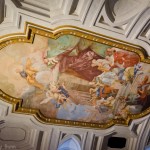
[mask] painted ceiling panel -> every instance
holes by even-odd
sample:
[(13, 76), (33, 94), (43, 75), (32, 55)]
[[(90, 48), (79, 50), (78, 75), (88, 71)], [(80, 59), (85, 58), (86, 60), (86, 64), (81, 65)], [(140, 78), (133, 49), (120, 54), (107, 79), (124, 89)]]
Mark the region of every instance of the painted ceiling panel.
[(60, 36), (56, 39), (46, 37), (39, 35), (35, 35), (33, 43), (15, 43), (1, 49), (0, 54), (0, 66), (1, 70), (0, 77), (0, 89), (9, 95), (17, 98), (22, 99), (22, 108), (33, 109), (39, 110), (42, 115), (47, 118), (53, 119), (75, 121), (87, 123), (106, 124), (114, 120), (128, 120), (128, 116), (131, 115), (139, 114), (149, 108), (150, 104), (149, 100), (150, 98), (150, 67), (148, 63), (141, 62), (141, 59), (138, 53), (128, 51), (109, 45), (97, 42), (78, 36), (67, 34)]

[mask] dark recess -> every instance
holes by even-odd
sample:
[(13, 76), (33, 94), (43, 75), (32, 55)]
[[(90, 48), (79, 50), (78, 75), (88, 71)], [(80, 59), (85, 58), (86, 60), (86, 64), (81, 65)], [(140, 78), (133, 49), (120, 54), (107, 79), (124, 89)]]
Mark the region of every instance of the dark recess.
[(113, 148), (124, 148), (126, 144), (126, 139), (121, 137), (110, 137), (108, 140), (108, 147)]

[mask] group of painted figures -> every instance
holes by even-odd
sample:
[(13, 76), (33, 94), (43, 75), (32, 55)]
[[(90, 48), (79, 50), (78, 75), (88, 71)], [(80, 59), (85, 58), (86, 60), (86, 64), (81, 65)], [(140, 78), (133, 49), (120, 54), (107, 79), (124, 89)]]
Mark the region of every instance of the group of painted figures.
[(61, 73), (68, 72), (72, 72), (72, 74), (89, 82), (89, 93), (91, 98), (89, 100), (91, 108), (92, 106), (91, 112), (96, 110), (96, 113), (105, 114), (111, 114), (111, 118), (126, 118), (128, 114), (135, 114), (140, 112), (145, 109), (149, 106), (150, 96), (150, 87), (149, 70), (144, 66), (145, 64), (140, 62), (140, 58), (137, 54), (115, 48), (108, 48), (105, 52), (105, 57), (100, 56), (94, 52), (89, 48), (79, 52), (75, 55), (69, 55), (74, 50), (69, 50), (54, 57), (48, 57), (47, 53), (42, 54), (43, 63), (50, 69), (53, 78), (47, 87), (37, 81), (36, 76), (38, 72), (32, 65), (30, 58), (27, 59), (24, 71), (20, 71), (20, 75), (26, 79), (29, 84), (45, 92), (45, 99), (41, 100), (40, 105), (44, 105), (50, 102), (59, 110), (62, 106), (65, 110), (65, 108), (73, 103), (72, 98), (66, 86), (65, 87), (65, 83), (59, 82), (59, 77)]
[[(89, 83), (94, 87), (90, 89), (90, 93), (92, 96), (93, 105), (100, 111), (98, 112), (103, 112), (111, 110), (111, 112), (114, 116), (116, 118), (126, 118), (128, 114), (134, 114), (139, 113), (146, 108), (148, 108), (150, 99), (150, 88), (149, 73), (146, 74), (144, 71), (143, 63), (140, 63), (139, 60), (138, 56), (133, 53), (126, 52), (124, 51), (120, 51), (115, 48), (110, 48), (112, 49), (107, 49), (106, 54), (106, 56), (104, 60), (103, 59), (93, 60), (92, 65), (93, 66), (97, 66), (99, 70), (103, 71), (103, 73), (95, 77), (92, 82)], [(120, 88), (117, 88), (117, 83)]]

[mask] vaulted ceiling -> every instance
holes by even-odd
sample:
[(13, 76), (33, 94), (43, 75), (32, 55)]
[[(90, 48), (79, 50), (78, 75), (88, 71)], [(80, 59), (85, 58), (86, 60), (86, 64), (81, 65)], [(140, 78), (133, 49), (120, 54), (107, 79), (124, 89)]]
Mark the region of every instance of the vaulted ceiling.
[[(107, 38), (111, 37), (113, 41), (120, 40), (117, 42), (123, 43), (123, 41), (138, 45), (144, 48), (148, 59), (150, 55), (150, 0), (78, 0), (0, 0), (0, 35), (1, 37), (0, 42), (8, 38), (6, 35), (17, 37), (17, 34), (13, 35), (13, 33), (24, 33), (27, 22), (31, 23), (33, 27), (38, 26), (39, 30), (43, 27), (49, 29), (57, 29), (58, 32), (60, 26), (65, 29), (73, 26), (84, 29), (85, 33), (89, 34), (89, 31), (94, 34), (98, 33), (101, 38), (103, 34), (107, 40)], [(149, 122), (150, 115), (134, 120), (127, 126), (122, 126), (116, 125), (110, 128), (103, 130), (98, 130), (91, 128), (81, 128), (61, 126), (47, 124), (43, 124), (32, 115), (28, 115), (16, 113), (13, 113), (13, 106), (5, 101), (5, 94), (0, 104), (0, 120), (5, 120), (0, 122), (0, 149), (1, 145), (13, 146), (18, 149), (27, 149), (44, 150), (48, 149), (53, 150), (57, 149), (58, 145), (65, 135), (78, 135), (81, 139), (81, 146), (83, 150), (92, 150), (93, 142), (96, 137), (98, 141), (96, 145), (96, 149), (110, 149), (104, 141), (107, 141), (110, 136), (124, 137), (128, 140), (125, 149), (130, 150), (143, 150), (145, 146), (149, 144), (149, 135), (150, 127), (149, 129), (150, 120)]]
[[(148, 50), (150, 36), (149, 29), (149, 24), (150, 24), (149, 20), (150, 16), (149, 0), (129, 0), (125, 2), (124, 0), (63, 0), (13, 0), (1, 0), (1, 15), (0, 19), (1, 25), (0, 30), (2, 35), (9, 33), (20, 32), (24, 30), (24, 26), (25, 22), (31, 22), (37, 24), (42, 25), (49, 28), (54, 28), (63, 25), (72, 25), (93, 31), (115, 38), (127, 41), (128, 42), (137, 44), (143, 47)], [(5, 4), (5, 9), (3, 8)]]

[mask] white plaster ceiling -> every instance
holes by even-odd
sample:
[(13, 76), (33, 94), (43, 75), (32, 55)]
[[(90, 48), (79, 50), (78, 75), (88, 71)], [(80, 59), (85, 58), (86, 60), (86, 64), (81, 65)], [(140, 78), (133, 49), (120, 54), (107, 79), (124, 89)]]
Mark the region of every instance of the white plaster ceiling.
[[(30, 22), (50, 28), (54, 28), (63, 25), (73, 25), (79, 27), (115, 38), (139, 45), (145, 48), (148, 54), (150, 55), (150, 0), (126, 0), (128, 1), (120, 0), (0, 0), (0, 36), (4, 35), (24, 31), (25, 22)], [(11, 105), (0, 100), (0, 120), (4, 120), (6, 122), (0, 122), (0, 148), (6, 144), (10, 146), (14, 146), (18, 149), (22, 150), (26, 149), (41, 150), (56, 150), (59, 142), (60, 142), (62, 133), (69, 134), (77, 134), (81, 137), (82, 149), (85, 150), (91, 150), (92, 140), (95, 136), (98, 136), (97, 150), (102, 148), (104, 138), (113, 134), (117, 136), (126, 137), (127, 141), (126, 150), (143, 150), (145, 145), (148, 143), (149, 133), (149, 123), (150, 125), (149, 115), (143, 118), (135, 120), (127, 127), (115, 126), (105, 130), (101, 130), (70, 128), (61, 126), (45, 125), (37, 121), (34, 117), (20, 114), (13, 114)], [(10, 134), (11, 129), (14, 131)]]
[[(126, 1), (122, 0), (54, 0), (1, 0), (1, 6), (1, 11), (4, 11), (0, 18), (0, 22), (2, 22), (0, 26), (0, 35), (17, 32), (23, 32), (25, 23), (26, 21), (41, 25), (49, 28), (53, 28), (57, 27), (61, 25), (72, 25), (97, 32), (111, 37), (123, 40), (140, 45), (146, 49), (149, 54), (150, 54), (148, 50), (150, 42), (150, 33), (149, 29), (150, 23), (149, 21), (150, 17), (150, 0), (130, 0)], [(2, 9), (4, 6), (5, 4), (5, 9)]]

